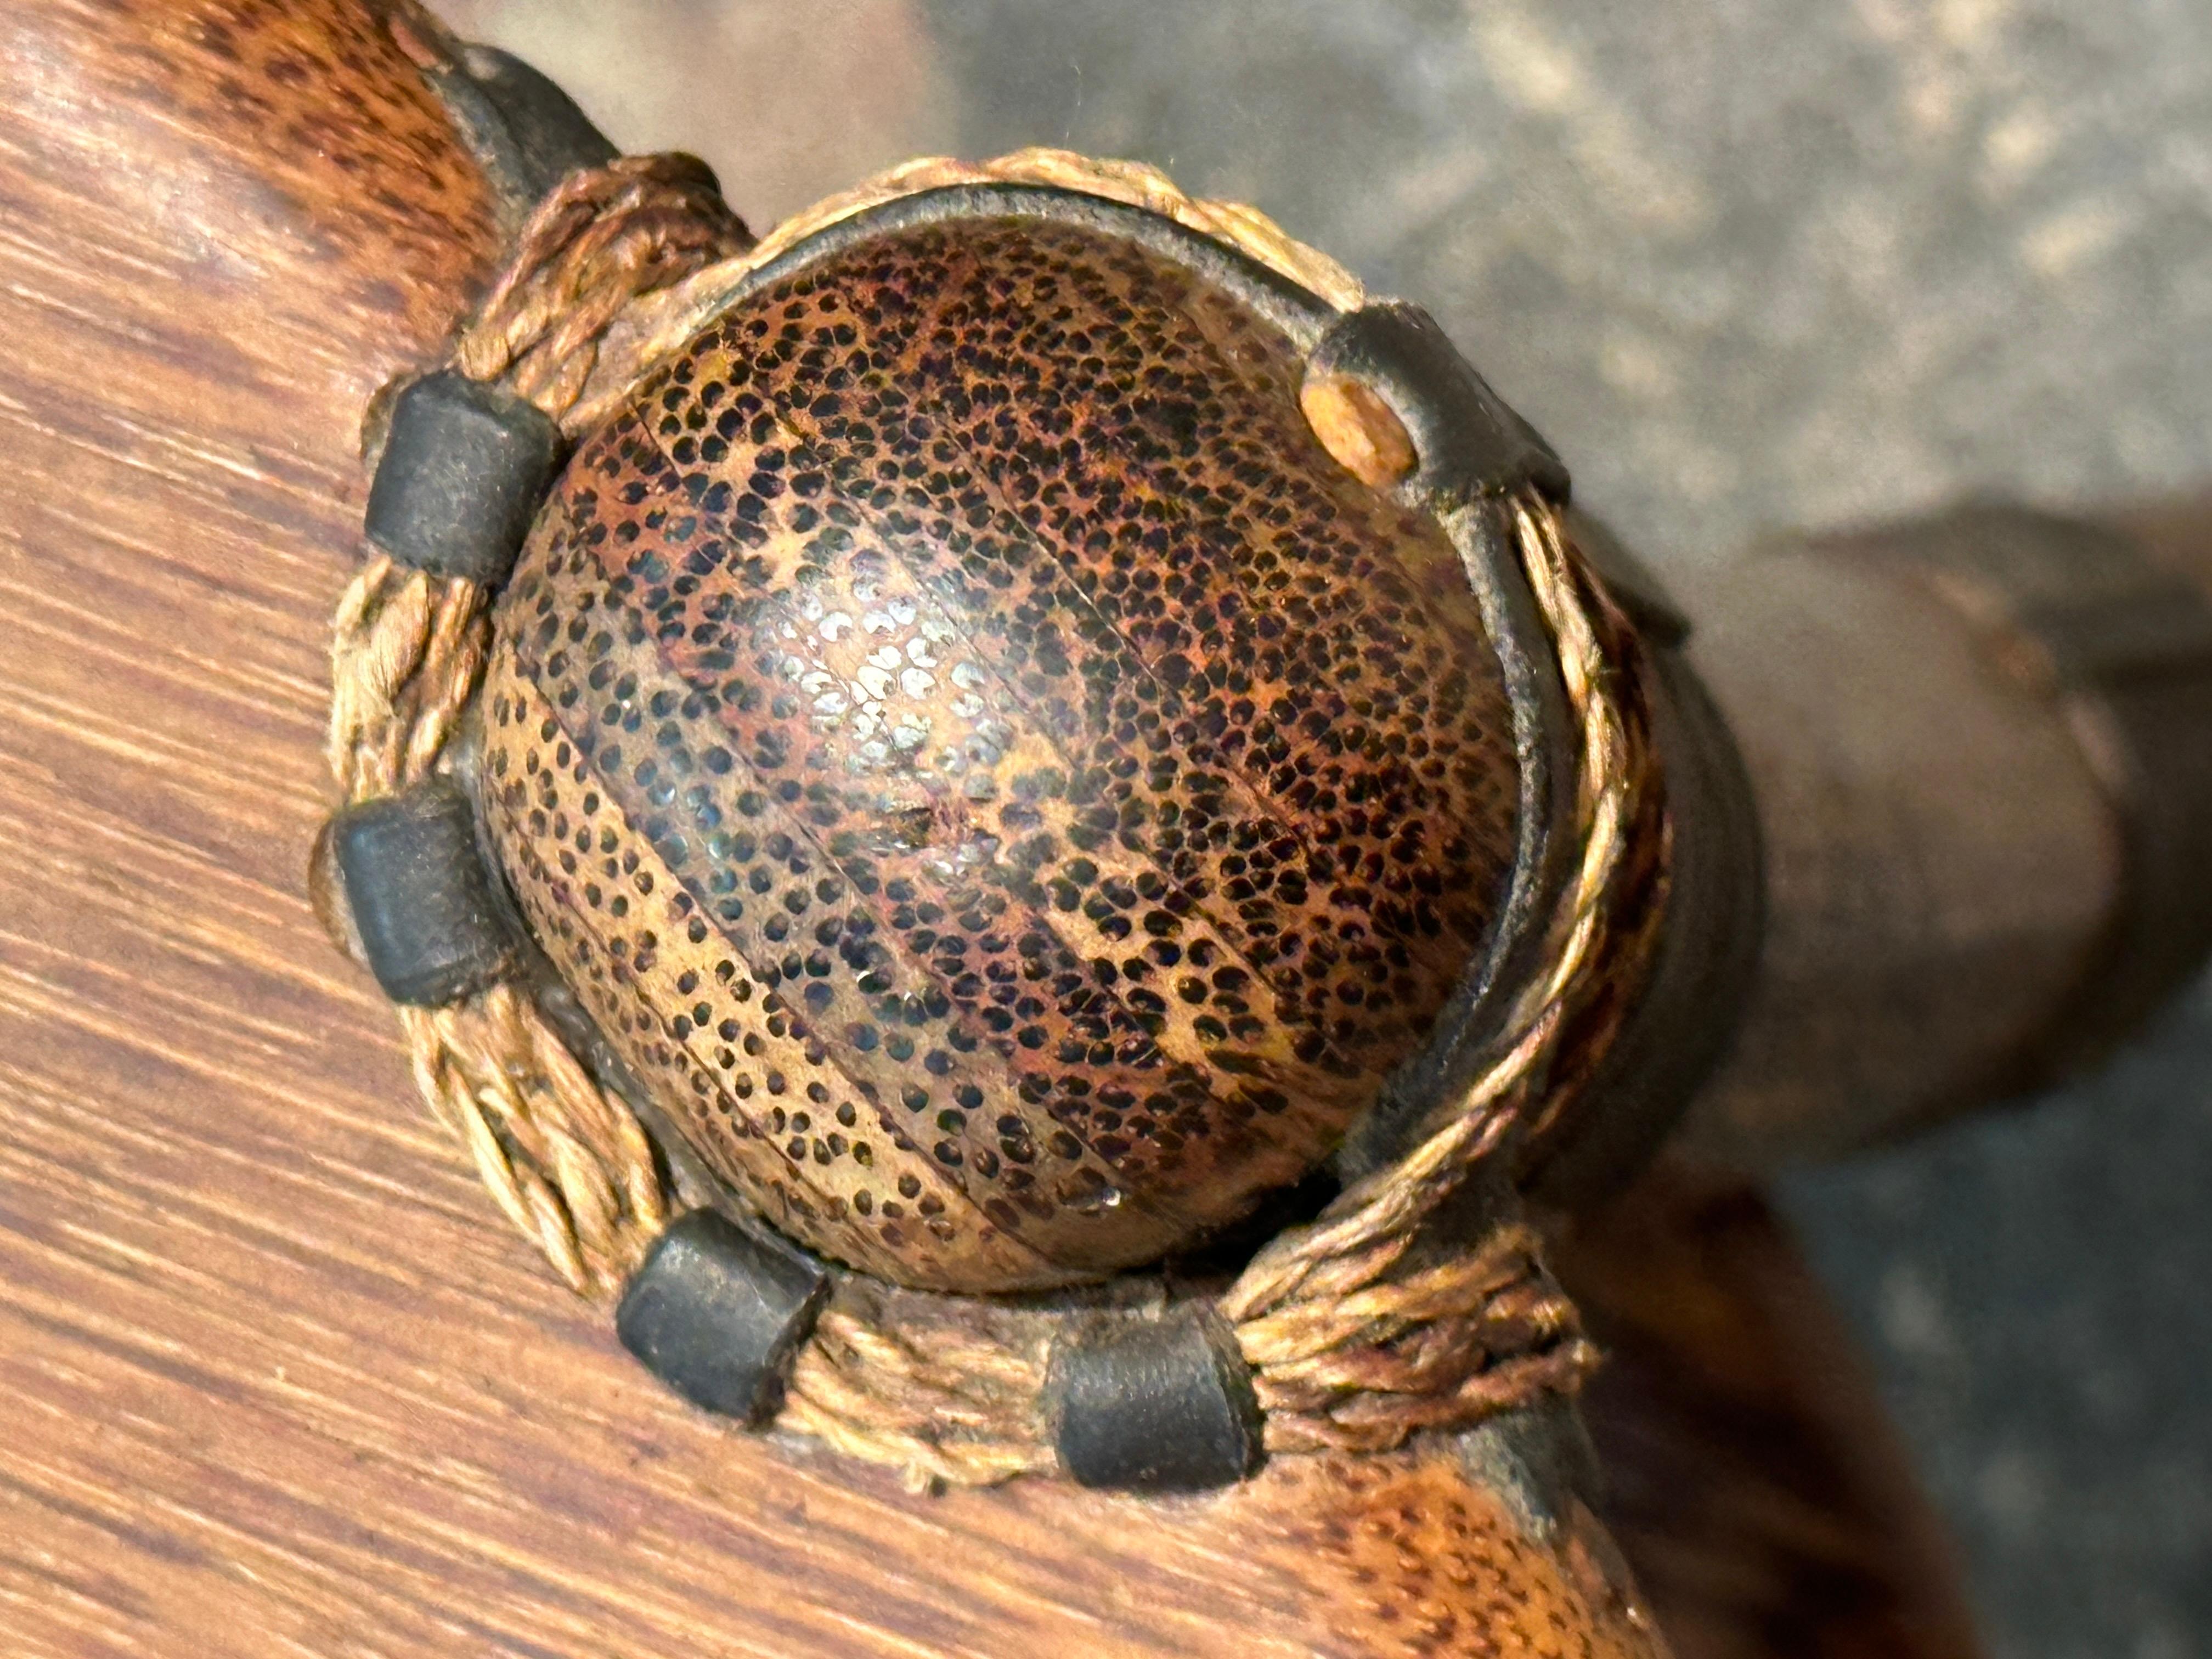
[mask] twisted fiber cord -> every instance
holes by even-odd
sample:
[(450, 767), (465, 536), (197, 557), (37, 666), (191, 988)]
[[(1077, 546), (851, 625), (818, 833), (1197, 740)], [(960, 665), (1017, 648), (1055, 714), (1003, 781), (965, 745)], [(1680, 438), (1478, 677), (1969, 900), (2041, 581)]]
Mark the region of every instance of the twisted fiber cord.
[[(1252, 1366), (1273, 1450), (1388, 1449), (1423, 1429), (1460, 1425), (1548, 1390), (1572, 1389), (1595, 1361), (1571, 1304), (1544, 1274), (1531, 1231), (1503, 1227), (1472, 1252), (1420, 1267), (1412, 1260), (1422, 1225), (1537, 1102), (1564, 1027), (1607, 966), (1606, 931), (1638, 793), (1651, 775), (1640, 713), (1624, 712), (1607, 667), (1634, 640), (1570, 551), (1550, 505), (1532, 498), (1513, 505), (1518, 549), (1553, 631), (1581, 733), (1582, 863), (1554, 927), (1549, 969), (1516, 1004), (1501, 1051), (1435, 1132), (1401, 1164), (1346, 1194), (1320, 1220), (1264, 1249), (1220, 1304)], [(783, 226), (757, 248), (689, 157), (639, 157), (571, 176), (541, 207), (453, 358), (464, 373), (503, 381), (557, 421), (586, 424), (604, 398), (580, 405), (603, 341), (628, 307), (659, 289), (671, 343), (695, 328), (698, 314), (665, 306), (726, 283), (823, 225), (905, 191), (988, 178), (1053, 184), (1133, 201), (1218, 236), (1347, 307), (1362, 302), (1357, 281), (1247, 207), (1192, 201), (1151, 168), (1030, 150), (976, 167), (941, 161), (913, 163)], [(501, 984), (453, 1007), (400, 1010), (419, 1085), (435, 1112), (465, 1139), (493, 1199), (574, 1287), (587, 1294), (615, 1291), (666, 1222), (667, 1205), (647, 1139), (628, 1107), (592, 1079), (523, 994)], [(795, 1358), (780, 1425), (864, 1460), (902, 1467), (914, 1485), (984, 1485), (1055, 1466), (1042, 1412), (1046, 1346), (1036, 1324), (972, 1299), (938, 1318), (891, 1310), (885, 1286), (842, 1274), (830, 1304)], [(392, 793), (433, 775), (479, 680), (489, 640), (487, 596), (471, 584), (398, 568), (379, 555), (350, 586), (335, 619), (330, 763), (349, 801)], [(1649, 927), (1631, 930), (1630, 956), (1650, 941)], [(647, 348), (624, 360), (641, 371), (657, 352)]]
[(428, 777), (472, 697), (489, 643), (485, 594), (473, 583), (431, 576), (374, 552), (342, 597), (333, 623), (333, 688), (325, 754), (342, 794), (349, 804), (396, 793)]
[[(398, 1010), (418, 1086), (434, 1113), (465, 1141), (493, 1199), (575, 1291), (590, 1296), (616, 1293), (668, 1221), (668, 1205), (650, 1141), (628, 1107), (592, 1079), (528, 996), (501, 982), (451, 1006)], [(720, 202), (709, 171), (689, 156), (651, 156), (573, 174), (543, 203), (522, 234), (516, 255), (455, 350), (455, 365), (475, 378), (501, 380), (557, 422), (586, 380), (605, 330), (623, 306), (750, 243), (749, 234)], [(334, 621), (328, 759), (343, 798), (350, 805), (398, 793), (433, 776), (477, 690), (489, 646), (489, 594), (476, 583), (404, 567), (374, 551), (342, 598)]]
[(1255, 1389), (1267, 1413), (1267, 1446), (1273, 1452), (1391, 1450), (1419, 1431), (1462, 1426), (1548, 1391), (1572, 1392), (1596, 1362), (1595, 1350), (1582, 1337), (1574, 1305), (1544, 1276), (1534, 1231), (1517, 1224), (1498, 1230), (1475, 1250), (1395, 1280), (1243, 1322), (1237, 1334), (1246, 1352), (1271, 1356), (1255, 1372)]
[(856, 1275), (846, 1275), (793, 1363), (778, 1427), (814, 1437), (851, 1456), (901, 1467), (909, 1488), (988, 1486), (1024, 1474), (1048, 1472), (1056, 1462), (1043, 1431), (1040, 1406), (1045, 1383), (1048, 1340), (1036, 1325), (972, 1301), (925, 1323), (893, 1316), (883, 1287)]
[(572, 173), (540, 205), (523, 233), (519, 250), (455, 349), (453, 366), (477, 380), (500, 380), (559, 422), (574, 404), (597, 362), (599, 343), (616, 319), (634, 301), (753, 246), (750, 234), (722, 200), (712, 170), (691, 155), (671, 153), (619, 158), (604, 167)]

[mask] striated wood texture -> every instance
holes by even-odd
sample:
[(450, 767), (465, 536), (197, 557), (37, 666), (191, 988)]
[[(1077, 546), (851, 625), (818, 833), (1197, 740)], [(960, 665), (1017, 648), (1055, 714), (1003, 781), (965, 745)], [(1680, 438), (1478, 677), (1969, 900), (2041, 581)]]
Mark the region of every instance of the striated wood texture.
[(730, 1433), (654, 1389), (495, 1215), (459, 1152), (417, 1107), (386, 1007), (320, 936), (301, 890), (326, 786), (319, 758), (326, 615), (349, 569), (365, 484), (355, 449), (360, 407), (390, 375), (428, 358), (495, 255), (483, 191), (372, 7), (185, 0), (159, 6), (24, 0), (0, 17), (0, 410), (9, 463), (0, 489), (0, 1649), (17, 1656), (532, 1655), (1370, 1655), (1646, 1653), (1600, 1537), (1577, 1519), (1538, 1530), (1443, 1455), (1345, 1468), (1289, 1459), (1229, 1494), (1150, 1505), (1037, 1485), (933, 1499), (906, 1493), (884, 1472)]

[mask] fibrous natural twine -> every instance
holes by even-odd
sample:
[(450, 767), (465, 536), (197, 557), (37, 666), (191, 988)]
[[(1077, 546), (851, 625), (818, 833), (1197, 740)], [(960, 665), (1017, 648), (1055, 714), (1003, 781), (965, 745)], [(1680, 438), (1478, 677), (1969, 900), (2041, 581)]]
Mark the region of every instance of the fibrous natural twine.
[[(1530, 492), (1508, 503), (1516, 547), (1551, 633), (1577, 730), (1577, 865), (1551, 921), (1542, 970), (1522, 990), (1482, 1064), (1407, 1156), (1347, 1189), (1313, 1224), (1285, 1232), (1261, 1251), (1217, 1304), (1251, 1366), (1271, 1452), (1389, 1449), (1424, 1430), (1462, 1426), (1547, 1390), (1572, 1390), (1595, 1363), (1572, 1305), (1542, 1270), (1537, 1237), (1523, 1224), (1500, 1224), (1464, 1251), (1425, 1253), (1428, 1224), (1477, 1170), (1554, 1107), (1555, 1060), (1600, 988), (1651, 948), (1667, 852), (1634, 634), (1573, 550), (1553, 506)], [(698, 163), (681, 155), (630, 158), (568, 178), (532, 216), (511, 263), (452, 354), (461, 372), (504, 384), (574, 432), (595, 422), (614, 392), (592, 380), (601, 347), (619, 323), (630, 328), (623, 384), (696, 327), (695, 304), (815, 230), (878, 202), (941, 184), (993, 180), (1054, 184), (1139, 204), (1222, 239), (1345, 309), (1364, 301), (1354, 278), (1247, 207), (1192, 201), (1152, 168), (1032, 149), (979, 167), (939, 160), (911, 163), (797, 217), (755, 246)], [(616, 1292), (667, 1222), (670, 1201), (637, 1115), (578, 1062), (526, 992), (504, 983), (448, 1007), (399, 1011), (419, 1085), (435, 1112), (463, 1138), (495, 1200), (574, 1288), (599, 1297)], [(847, 1273), (794, 1363), (780, 1425), (928, 1483), (982, 1485), (1054, 1466), (1042, 1407), (1049, 1326), (983, 1298), (924, 1297)], [(341, 602), (334, 629), (330, 763), (349, 803), (392, 793), (434, 775), (478, 684), (489, 642), (488, 593), (472, 583), (406, 568), (374, 553)]]

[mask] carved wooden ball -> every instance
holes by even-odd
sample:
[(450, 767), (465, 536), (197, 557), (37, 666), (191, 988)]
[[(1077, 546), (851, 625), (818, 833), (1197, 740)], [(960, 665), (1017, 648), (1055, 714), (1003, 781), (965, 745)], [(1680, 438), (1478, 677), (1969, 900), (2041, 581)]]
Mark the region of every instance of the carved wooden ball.
[(484, 698), (483, 811), (528, 925), (622, 1055), (703, 1161), (789, 1234), (854, 1267), (908, 1284), (973, 1291), (1047, 1286), (1153, 1261), (1202, 1238), (1322, 1160), (1395, 1066), (1417, 1050), (1491, 928), (1515, 848), (1516, 778), (1504, 686), (1457, 555), (1432, 520), (1398, 507), (1330, 457), (1299, 409), (1304, 361), (1291, 340), (1235, 297), (1154, 252), (1080, 224), (980, 217), (907, 227), (829, 252), (725, 309), (579, 450), (536, 526), (503, 603)]

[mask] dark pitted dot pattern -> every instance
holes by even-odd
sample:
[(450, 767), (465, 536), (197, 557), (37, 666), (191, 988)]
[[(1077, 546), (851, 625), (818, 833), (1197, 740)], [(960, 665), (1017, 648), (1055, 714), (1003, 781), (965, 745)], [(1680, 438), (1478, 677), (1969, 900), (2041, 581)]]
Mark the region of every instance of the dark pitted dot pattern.
[(1419, 1043), (1490, 927), (1512, 857), (1516, 781), (1498, 665), (1454, 551), (1434, 525), (1380, 498), (1329, 459), (1297, 412), (1298, 356), (1285, 337), (1191, 275), (1097, 232), (1006, 219), (905, 230), (828, 257), (724, 313), (575, 456), (508, 588), (487, 689), (485, 805), (501, 856), (540, 942), (705, 1157), (792, 1234), (854, 1265), (907, 1283), (973, 1291), (1043, 1285), (1157, 1259), (1310, 1169)]

